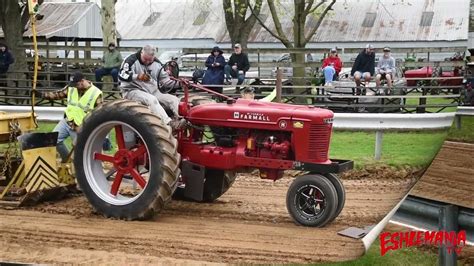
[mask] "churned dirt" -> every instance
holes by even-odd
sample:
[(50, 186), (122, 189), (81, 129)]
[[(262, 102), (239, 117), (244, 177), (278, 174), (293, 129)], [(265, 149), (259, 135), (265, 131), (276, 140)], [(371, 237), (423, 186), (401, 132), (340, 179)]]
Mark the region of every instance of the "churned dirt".
[(412, 195), (428, 199), (449, 203), (468, 208), (474, 209), (474, 144), (466, 143), (445, 141), (442, 147), (428, 169), (410, 193)]
[(183, 264), (244, 263), (301, 263), (352, 260), (364, 254), (364, 248), (361, 241), (337, 235), (337, 232), (351, 226), (363, 227), (377, 223), (405, 194), (415, 182), (417, 173), (407, 170), (395, 170), (387, 167), (356, 171), (342, 176), (347, 198), (345, 208), (337, 219), (324, 228), (311, 228), (295, 225), (287, 213), (285, 202), (286, 191), (293, 178), (291, 174), (276, 182), (261, 180), (250, 174), (241, 174), (232, 188), (214, 203), (205, 204), (173, 200), (154, 221), (130, 222), (106, 219), (95, 213), (83, 195), (73, 196), (59, 202), (41, 204), (34, 207), (12, 210), (0, 209), (0, 261), (11, 261), (35, 263), (152, 264)]

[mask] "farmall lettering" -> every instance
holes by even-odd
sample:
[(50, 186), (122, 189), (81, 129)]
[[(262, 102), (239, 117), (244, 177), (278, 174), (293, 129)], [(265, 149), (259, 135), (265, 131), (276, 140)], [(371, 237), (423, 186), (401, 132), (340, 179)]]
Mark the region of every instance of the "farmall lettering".
[(261, 113), (246, 113), (234, 112), (233, 117), (235, 119), (244, 120), (263, 121), (269, 122), (270, 121), (269, 116), (266, 115)]

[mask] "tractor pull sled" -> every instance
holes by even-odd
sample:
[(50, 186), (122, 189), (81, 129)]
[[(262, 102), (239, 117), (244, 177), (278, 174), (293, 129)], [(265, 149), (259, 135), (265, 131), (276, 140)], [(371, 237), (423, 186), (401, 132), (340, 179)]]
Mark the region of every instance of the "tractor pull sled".
[[(320, 227), (335, 219), (343, 209), (345, 198), (344, 187), (336, 174), (351, 169), (354, 162), (346, 160), (330, 160), (328, 156), (332, 127), (333, 113), (328, 110), (306, 106), (262, 102), (230, 98), (183, 79), (179, 79), (184, 90), (184, 97), (179, 107), (179, 114), (187, 120), (187, 126), (175, 133), (146, 107), (133, 101), (119, 100), (105, 103), (87, 116), (79, 132), (74, 157), (74, 165), (77, 181), (93, 207), (104, 216), (128, 220), (145, 220), (160, 212), (173, 195), (199, 202), (212, 202), (224, 194), (234, 182), (238, 172), (248, 172), (258, 168), (260, 178), (275, 181), (283, 177), (284, 170), (300, 170), (308, 173), (295, 178), (288, 190), (286, 201), (288, 212), (297, 224)], [(223, 103), (207, 103), (194, 99), (189, 93), (190, 88), (206, 91), (227, 100)], [(103, 140), (109, 135), (116, 141), (115, 149), (108, 153), (102, 151)]]

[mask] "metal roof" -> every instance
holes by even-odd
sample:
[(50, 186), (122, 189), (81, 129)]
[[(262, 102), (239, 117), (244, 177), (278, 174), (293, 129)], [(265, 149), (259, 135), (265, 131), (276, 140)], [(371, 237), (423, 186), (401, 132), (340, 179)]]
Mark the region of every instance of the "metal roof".
[[(379, 0), (375, 1), (363, 0), (340, 0), (333, 6), (334, 10), (323, 22), (311, 42), (346, 42), (387, 41), (444, 41), (467, 40), (470, 0)], [(151, 40), (164, 39), (213, 39), (217, 42), (230, 42), (225, 25), (224, 14), (221, 1), (151, 0), (142, 0), (128, 1), (123, 0), (116, 3), (117, 20), (117, 28), (123, 39), (147, 39)], [(291, 17), (292, 1), (284, 0), (279, 2), (282, 18), (282, 25), (289, 38), (292, 38), (292, 24)], [(257, 23), (250, 35), (249, 42), (279, 42)], [(271, 16), (266, 15), (266, 24), (274, 31), (274, 26)], [(269, 9), (265, 2), (262, 8), (262, 14), (269, 14)], [(307, 22), (307, 27), (314, 24), (316, 20), (312, 18)], [(210, 12), (204, 19), (202, 15)], [(422, 21), (427, 26), (422, 26)]]
[[(444, 41), (467, 40), (467, 36), (469, 20), (469, 0), (423, 0), (411, 1), (389, 0), (372, 1), (364, 0), (352, 0), (348, 1), (337, 1), (333, 7), (334, 11), (328, 14), (310, 42), (344, 42), (393, 41)], [(279, 42), (260, 26), (250, 34), (249, 42)], [(282, 16), (281, 24), (288, 37), (292, 40), (292, 26), (291, 15)], [(280, 9), (291, 10), (291, 2), (282, 1)], [(274, 31), (273, 19), (269, 16), (264, 23)], [(316, 18), (310, 17), (306, 25), (308, 29), (316, 23)], [(226, 42), (230, 41), (228, 36), (224, 36), (217, 42)], [(264, 5), (262, 12), (269, 13), (268, 6)]]
[(219, 32), (225, 29), (225, 24), (223, 11), (221, 1), (208, 1), (205, 3), (200, 3), (203, 1), (194, 1), (178, 0), (174, 1), (158, 0), (136, 0), (132, 1), (117, 1), (116, 6), (117, 29), (124, 40), (151, 39), (215, 39)]
[[(37, 25), (37, 36), (44, 37), (48, 39), (59, 40), (64, 39), (101, 40), (102, 38), (101, 20), (100, 9), (95, 3), (63, 3), (45, 2), (40, 7), (40, 14), (44, 16), (42, 20), (38, 20)], [(25, 38), (32, 36), (31, 27), (24, 34)], [(0, 31), (0, 35), (3, 36), (3, 32)]]

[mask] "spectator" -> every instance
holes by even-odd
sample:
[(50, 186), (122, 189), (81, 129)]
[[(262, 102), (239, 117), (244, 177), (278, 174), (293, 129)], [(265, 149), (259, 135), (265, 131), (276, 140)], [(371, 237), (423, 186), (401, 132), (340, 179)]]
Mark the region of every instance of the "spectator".
[[(155, 57), (155, 47), (146, 44), (141, 50), (136, 53), (129, 55), (122, 64), (119, 76), (122, 85), (120, 85), (122, 94), (125, 99), (133, 100), (141, 103), (149, 107), (151, 112), (160, 117), (164, 123), (169, 125), (171, 128), (176, 129), (182, 128), (185, 124), (185, 119), (179, 119), (178, 108), (180, 100), (174, 95), (162, 93), (157, 87), (159, 81), (161, 86), (167, 90), (181, 87), (179, 82), (171, 79), (166, 71), (160, 71), (163, 66), (159, 62)], [(173, 120), (169, 117), (164, 107), (170, 110), (172, 114)]]
[(351, 76), (353, 76), (357, 86), (359, 87), (363, 78), (366, 84), (370, 82), (371, 78), (374, 74), (375, 70), (375, 59), (374, 46), (370, 44), (367, 44), (365, 49), (358, 54), (355, 61), (351, 71)]
[[(234, 45), (234, 52), (231, 56), (227, 64), (224, 69), (226, 78), (225, 84), (229, 86), (231, 76), (238, 79), (237, 85), (242, 84), (245, 78), (245, 73), (250, 69), (250, 65), (247, 54), (243, 53), (241, 45), (238, 43)], [(238, 91), (240, 89), (237, 89), (237, 93)]]
[(378, 64), (377, 65), (376, 86), (380, 88), (381, 82), (384, 78), (387, 82), (388, 88), (388, 93), (389, 95), (391, 91), (393, 78), (396, 71), (396, 64), (395, 59), (391, 56), (389, 47), (385, 47), (383, 50), (383, 56), (379, 58)]
[[(210, 54), (205, 63), (207, 69), (204, 76), (202, 80), (202, 84), (207, 85), (223, 85), (224, 81), (224, 74), (225, 60), (223, 56), (223, 52), (218, 46), (214, 46)], [(223, 90), (222, 87), (211, 87), (210, 89), (217, 92), (222, 93)]]
[(14, 61), (14, 59), (12, 53), (11, 53), (6, 45), (2, 43), (0, 43), (0, 74), (3, 74), (7, 72), (9, 68), (9, 67)]
[(103, 67), (96, 70), (95, 73), (96, 82), (99, 89), (102, 89), (102, 80), (103, 76), (107, 75), (111, 75), (113, 79), (115, 89), (118, 85), (118, 75), (121, 64), (123, 60), (121, 54), (116, 48), (115, 43), (110, 43), (108, 46), (108, 50), (105, 52), (102, 60), (103, 64)]
[(342, 62), (338, 56), (336, 48), (332, 48), (328, 57), (323, 61), (322, 68), (324, 74), (325, 80), (325, 86), (330, 85), (332, 85), (332, 81), (337, 80), (338, 80), (339, 74), (342, 68)]

